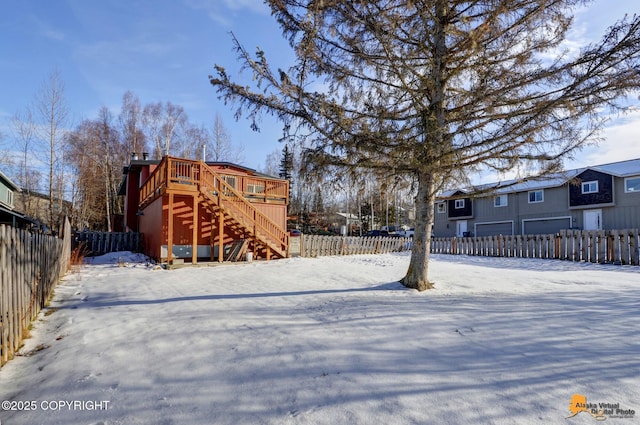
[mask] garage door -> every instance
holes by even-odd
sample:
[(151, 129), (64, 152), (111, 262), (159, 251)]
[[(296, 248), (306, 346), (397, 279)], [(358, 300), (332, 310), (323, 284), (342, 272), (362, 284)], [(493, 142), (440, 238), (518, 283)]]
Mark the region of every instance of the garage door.
[(475, 235), (478, 236), (511, 235), (513, 234), (513, 222), (509, 221), (510, 222), (490, 223), (479, 223), (475, 225)]
[(563, 229), (567, 229), (571, 228), (571, 217), (560, 217), (562, 218), (557, 218), (523, 221), (523, 234), (529, 234), (533, 235), (542, 234), (551, 234), (556, 233)]

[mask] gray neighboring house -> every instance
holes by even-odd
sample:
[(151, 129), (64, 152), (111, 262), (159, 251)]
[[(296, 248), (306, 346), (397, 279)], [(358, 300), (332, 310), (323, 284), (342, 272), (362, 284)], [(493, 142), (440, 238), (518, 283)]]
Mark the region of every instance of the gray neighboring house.
[(15, 227), (24, 227), (32, 222), (28, 217), (14, 210), (15, 206), (14, 194), (21, 192), (20, 188), (8, 178), (5, 174), (0, 171), (0, 224), (6, 224)]
[(640, 159), (619, 162), (571, 170), (538, 180), (512, 181), (483, 185), (470, 190), (456, 190), (441, 194), (436, 202), (433, 232), (434, 237), (542, 234), (552, 234), (564, 229), (601, 230), (616, 230), (640, 228)]

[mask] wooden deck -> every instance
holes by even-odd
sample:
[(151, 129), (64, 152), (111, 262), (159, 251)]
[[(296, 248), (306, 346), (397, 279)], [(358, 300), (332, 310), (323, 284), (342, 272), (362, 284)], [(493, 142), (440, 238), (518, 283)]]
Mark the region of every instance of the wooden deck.
[[(288, 181), (262, 177), (220, 173), (215, 171), (204, 162), (166, 156), (140, 188), (140, 200), (139, 207), (141, 211), (152, 202), (162, 196), (169, 195), (168, 245), (169, 261), (172, 255), (172, 247), (173, 221), (171, 217), (174, 213), (173, 200), (175, 195), (185, 195), (194, 197), (194, 205), (205, 205), (212, 215), (217, 217), (218, 240), (220, 244), (218, 249), (219, 261), (223, 261), (224, 250), (222, 244), (224, 226), (239, 227), (247, 234), (251, 235), (254, 245), (264, 249), (268, 260), (273, 255), (282, 258), (288, 256), (288, 235), (285, 227), (277, 223), (257, 207), (266, 204), (287, 206), (289, 192)], [(197, 241), (199, 228), (193, 226), (192, 241)], [(198, 208), (194, 208), (194, 223), (198, 222)], [(196, 263), (196, 250), (194, 246), (192, 260)]]

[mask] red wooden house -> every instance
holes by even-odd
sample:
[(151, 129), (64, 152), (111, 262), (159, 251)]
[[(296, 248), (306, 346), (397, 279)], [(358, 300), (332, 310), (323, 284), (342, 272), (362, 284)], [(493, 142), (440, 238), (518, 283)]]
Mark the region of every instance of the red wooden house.
[(119, 192), (125, 197), (124, 210), (124, 223), (126, 230), (142, 232), (145, 254), (161, 261), (171, 261), (179, 257), (195, 263), (200, 259), (223, 261), (227, 259), (239, 258), (246, 252), (251, 252), (254, 258), (282, 258), (288, 256), (288, 235), (286, 229), (287, 206), (289, 198), (289, 188), (288, 181), (271, 177), (232, 163), (206, 162), (166, 156), (161, 160), (148, 160), (145, 155), (142, 160), (133, 157), (129, 165), (124, 168), (124, 179)]

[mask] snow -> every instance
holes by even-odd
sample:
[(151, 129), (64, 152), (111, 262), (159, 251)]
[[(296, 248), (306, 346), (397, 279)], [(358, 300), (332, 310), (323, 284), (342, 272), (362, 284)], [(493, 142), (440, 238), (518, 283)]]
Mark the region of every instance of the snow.
[(429, 271), (436, 289), (421, 293), (403, 288), (397, 281), (405, 273), (409, 260), (408, 253), (294, 259), (164, 270), (132, 253), (117, 253), (98, 258), (64, 277), (49, 308), (42, 312), (20, 355), (0, 369), (0, 401), (32, 402), (30, 411), (0, 411), (1, 425), (38, 424), (473, 424), (591, 424), (596, 420), (584, 412), (567, 420), (572, 394), (584, 394), (589, 402), (611, 402), (636, 411), (634, 419), (607, 418), (612, 423), (635, 423), (640, 416), (640, 268), (554, 261), (433, 255)]

